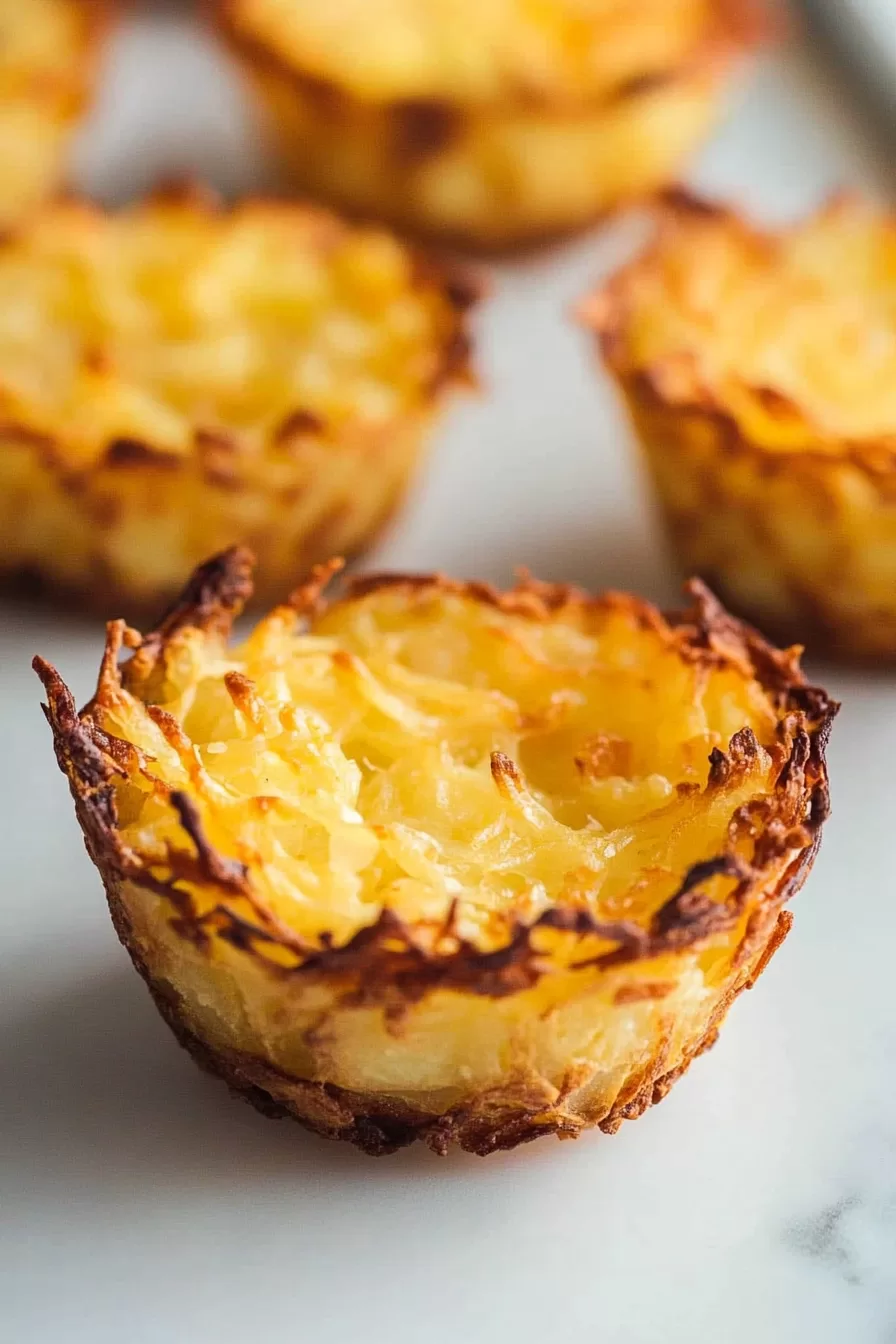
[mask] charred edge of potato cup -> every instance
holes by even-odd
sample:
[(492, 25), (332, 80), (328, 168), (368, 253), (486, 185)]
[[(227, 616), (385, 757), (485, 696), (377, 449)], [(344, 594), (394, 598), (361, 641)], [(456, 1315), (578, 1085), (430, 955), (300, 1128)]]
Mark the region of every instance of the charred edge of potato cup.
[(227, 210), (201, 189), (186, 187), (156, 193), (140, 205), (112, 214), (80, 201), (56, 201), (0, 241), (0, 577), (9, 591), (45, 592), (112, 615), (116, 608), (153, 613), (176, 595), (188, 570), (222, 547), (246, 541), (263, 557), (272, 602), (318, 560), (363, 550), (403, 498), (440, 407), (456, 388), (474, 385), (468, 312), (479, 291), (475, 277), (414, 251), (384, 230), (354, 227), (312, 206), (251, 199)]
[(3, 26), (3, 41), (0, 45), (0, 227), (5, 228), (21, 219), (57, 188), (63, 178), (67, 145), (87, 104), (105, 41), (117, 10), (114, 0), (28, 0), (0, 0), (0, 22)]
[(263, 1110), (381, 1154), (420, 1138), (440, 1153), (453, 1141), (482, 1155), (550, 1132), (568, 1138), (592, 1124), (609, 1133), (659, 1099), (715, 1036), (733, 998), (753, 983), (790, 927), (785, 905), (810, 868), (829, 806), (824, 751), (836, 703), (803, 680), (796, 651), (776, 651), (693, 582), (689, 610), (666, 618), (640, 599), (524, 580), (508, 593), (439, 576), (361, 578), (329, 606), (320, 598), (333, 566), (322, 569), (230, 652), (230, 626), (251, 592), (251, 557), (238, 548), (203, 565), (158, 629), (146, 636), (112, 621), (95, 696), (81, 713), (56, 670), (37, 658), (59, 765), (68, 778), (89, 854), (102, 874), (115, 928), (169, 1024), (198, 1061)]
[[(396, 43), (372, 6), (365, 40), (332, 42), (341, 21), (336, 11), (297, 6), (286, 24), (281, 13), (241, 0), (209, 0), (212, 18), (247, 77), (281, 155), (297, 186), (360, 215), (383, 218), (412, 231), (488, 252), (530, 246), (585, 226), (617, 203), (644, 195), (674, 179), (715, 119), (728, 77), (743, 55), (771, 35), (773, 26), (766, 7), (750, 0), (682, 0), (674, 12), (615, 15), (572, 13), (494, 16), (489, 5), (473, 5), (464, 19), (426, 7), (413, 41)], [(472, 30), (481, 22), (486, 30), (478, 46)], [(364, 63), (353, 64), (353, 50), (364, 51)]]
[(729, 606), (781, 641), (799, 640), (815, 652), (848, 660), (892, 662), (896, 657), (896, 313), (891, 299), (896, 267), (896, 233), (892, 220), (852, 195), (842, 194), (806, 220), (775, 231), (755, 227), (731, 209), (675, 191), (655, 204), (656, 232), (644, 251), (581, 304), (581, 317), (597, 336), (604, 363), (618, 383), (641, 445), (673, 550), (684, 573), (700, 573)]

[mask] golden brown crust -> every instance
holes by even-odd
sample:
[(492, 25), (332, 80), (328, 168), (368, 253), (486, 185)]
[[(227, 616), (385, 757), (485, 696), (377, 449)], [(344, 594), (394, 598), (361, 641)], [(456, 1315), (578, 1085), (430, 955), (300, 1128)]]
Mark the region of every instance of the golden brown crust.
[(567, 1096), (562, 1094), (548, 1106), (527, 1077), (510, 1080), (483, 1105), (481, 1098), (438, 1115), (418, 1110), (386, 1095), (373, 1097), (333, 1085), (296, 1078), (252, 1055), (212, 1048), (190, 1029), (175, 992), (154, 980), (132, 936), (126, 911), (111, 888), (106, 887), (114, 926), (166, 1024), (202, 1070), (224, 1081), (233, 1095), (247, 1102), (269, 1119), (291, 1119), (321, 1137), (349, 1142), (371, 1157), (389, 1155), (419, 1140), (443, 1157), (453, 1143), (480, 1157), (550, 1135), (563, 1139), (578, 1138), (584, 1129), (595, 1126), (608, 1135), (616, 1133), (624, 1121), (638, 1118), (652, 1105), (662, 1100), (695, 1059), (715, 1045), (722, 1024), (735, 999), (745, 990), (752, 988), (790, 931), (793, 920), (789, 910), (767, 911), (743, 939), (739, 974), (713, 1012), (701, 1037), (688, 1048), (685, 1058), (670, 1070), (662, 1049), (637, 1073), (610, 1108), (569, 1105), (577, 1081), (571, 1077)]
[(213, 1049), (188, 1028), (175, 996), (153, 981), (119, 920), (112, 916), (122, 941), (147, 984), (157, 1008), (178, 1041), (202, 1070), (225, 1082), (231, 1092), (270, 1119), (291, 1119), (323, 1138), (349, 1142), (369, 1156), (387, 1156), (420, 1140), (439, 1156), (445, 1156), (452, 1144), (481, 1157), (551, 1135), (561, 1139), (577, 1139), (585, 1129), (595, 1126), (608, 1136), (616, 1133), (624, 1121), (639, 1118), (650, 1106), (662, 1101), (693, 1061), (715, 1045), (722, 1023), (735, 999), (746, 989), (751, 989), (792, 927), (792, 915), (782, 910), (763, 934), (750, 963), (716, 1009), (702, 1037), (690, 1047), (684, 1060), (668, 1070), (662, 1052), (649, 1062), (609, 1110), (601, 1106), (577, 1110), (564, 1106), (564, 1099), (549, 1108), (535, 1094), (526, 1107), (527, 1079), (512, 1080), (483, 1107), (481, 1099), (436, 1116), (411, 1108), (385, 1095), (375, 1098), (330, 1084), (298, 1079), (251, 1055)]
[[(617, 378), (651, 467), (666, 528), (684, 571), (697, 573), (730, 606), (780, 642), (798, 640), (813, 651), (851, 661), (875, 662), (896, 660), (896, 606), (888, 595), (896, 575), (886, 576), (875, 557), (887, 552), (886, 525), (896, 494), (896, 431), (852, 436), (831, 431), (811, 405), (744, 375), (738, 378), (738, 399), (763, 411), (763, 441), (752, 435), (724, 387), (705, 376), (692, 352), (683, 348), (642, 363), (629, 348), (635, 288), (658, 268), (678, 232), (693, 225), (731, 236), (763, 266), (773, 267), (815, 219), (769, 233), (753, 226), (734, 210), (675, 188), (659, 197), (652, 207), (657, 227), (648, 247), (579, 305), (579, 317), (596, 335), (603, 362)], [(816, 218), (868, 212), (855, 195), (840, 192)], [(819, 523), (811, 538), (802, 536), (805, 520), (788, 515), (800, 501)], [(879, 217), (880, 229), (892, 229), (892, 221)]]

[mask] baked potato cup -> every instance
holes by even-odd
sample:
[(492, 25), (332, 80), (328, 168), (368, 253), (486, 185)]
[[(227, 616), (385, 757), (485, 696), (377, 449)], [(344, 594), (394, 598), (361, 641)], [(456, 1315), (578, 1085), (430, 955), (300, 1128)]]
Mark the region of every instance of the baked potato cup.
[(55, 190), (62, 179), (68, 142), (86, 104), (112, 5), (103, 0), (0, 0), (0, 228), (21, 218)]
[(584, 303), (583, 316), (598, 336), (605, 364), (619, 383), (643, 448), (673, 548), (684, 572), (701, 574), (731, 607), (780, 640), (799, 640), (819, 652), (849, 659), (892, 661), (896, 656), (896, 235), (893, 222), (856, 198), (841, 196), (811, 218), (778, 232), (760, 231), (731, 211), (678, 193), (659, 204), (657, 230), (646, 251)]
[(803, 680), (794, 651), (778, 652), (733, 619), (695, 582), (689, 611), (667, 618), (637, 597), (596, 596), (527, 579), (507, 593), (435, 577), (361, 578), (332, 606), (320, 600), (325, 568), (232, 648), (230, 626), (250, 591), (249, 558), (236, 549), (204, 565), (157, 631), (145, 636), (111, 622), (96, 695), (80, 715), (57, 671), (37, 658), (60, 766), (68, 777), (89, 853), (102, 873), (116, 930), (181, 1044), (259, 1108), (379, 1155), (421, 1138), (440, 1154), (453, 1141), (480, 1155), (546, 1134), (574, 1137), (589, 1124), (610, 1132), (657, 1101), (715, 1036), (732, 1000), (755, 981), (791, 924), (784, 906), (811, 866), (829, 803), (823, 750), (836, 705)]
[(177, 594), (186, 574), (210, 553), (239, 541), (251, 542), (265, 563), (265, 581), (278, 599), (315, 561), (364, 548), (399, 502), (418, 461), (432, 420), (449, 392), (471, 379), (466, 313), (475, 291), (464, 277), (437, 268), (383, 231), (353, 227), (310, 207), (249, 200), (228, 212), (193, 191), (161, 195), (117, 215), (77, 202), (54, 203), (0, 243), (0, 574), (10, 586), (44, 589), (111, 614), (117, 609), (157, 611)]
[(672, 180), (714, 119), (726, 79), (734, 60), (767, 29), (755, 0), (564, 0), (534, 6), (526, 0), (334, 0), (210, 0), (220, 28), (248, 77), (297, 186), (344, 208), (478, 248), (497, 249), (524, 244), (584, 225), (608, 207)]

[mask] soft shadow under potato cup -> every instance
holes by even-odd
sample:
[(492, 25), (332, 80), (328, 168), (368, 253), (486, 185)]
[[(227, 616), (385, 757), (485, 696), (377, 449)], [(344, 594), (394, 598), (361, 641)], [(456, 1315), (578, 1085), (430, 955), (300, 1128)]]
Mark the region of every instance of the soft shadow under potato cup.
[(330, 605), (321, 599), (326, 569), (234, 644), (230, 628), (251, 590), (249, 555), (236, 549), (205, 564), (157, 630), (142, 637), (119, 621), (110, 624), (96, 695), (80, 714), (56, 670), (37, 658), (59, 764), (69, 780), (89, 853), (102, 874), (115, 927), (174, 1034), (201, 1063), (262, 1110), (380, 1155), (421, 1138), (439, 1153), (455, 1142), (481, 1155), (547, 1134), (572, 1137), (591, 1124), (611, 1133), (662, 1097), (695, 1056), (712, 1044), (733, 998), (754, 983), (791, 925), (785, 906), (809, 870), (829, 806), (824, 749), (835, 705), (802, 677), (794, 652), (777, 652), (693, 583), (689, 609), (670, 617), (623, 593), (599, 597), (526, 579), (508, 593), (434, 576), (362, 577)]
[(681, 570), (701, 575), (728, 605), (783, 642), (797, 641), (822, 654), (869, 661), (896, 661), (896, 230), (893, 220), (854, 198), (840, 197), (814, 216), (778, 232), (760, 230), (728, 209), (676, 193), (656, 205), (656, 234), (644, 252), (587, 298), (581, 310), (628, 405)]
[(176, 596), (187, 573), (207, 556), (237, 541), (250, 541), (262, 559), (270, 602), (336, 551), (352, 555), (367, 546), (399, 505), (422, 456), (430, 428), (450, 393), (472, 382), (468, 312), (477, 290), (467, 277), (427, 259), (382, 229), (354, 227), (312, 206), (247, 199), (229, 210), (195, 189), (164, 192), (117, 214), (75, 200), (52, 203), (0, 239), (0, 584), (48, 592), (76, 606), (155, 613)]
[(767, 14), (754, 0), (558, 0), (540, 6), (513, 0), (302, 0), (207, 0), (216, 22), (258, 97), (275, 144), (298, 187), (349, 210), (477, 248), (498, 249), (531, 243), (587, 224), (607, 208), (674, 180), (717, 116), (732, 69), (769, 29)]

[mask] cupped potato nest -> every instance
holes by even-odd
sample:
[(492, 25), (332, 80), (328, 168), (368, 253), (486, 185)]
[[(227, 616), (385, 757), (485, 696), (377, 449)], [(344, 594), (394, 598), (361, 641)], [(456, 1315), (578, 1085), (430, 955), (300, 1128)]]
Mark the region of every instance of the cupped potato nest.
[(353, 227), (313, 207), (256, 200), (225, 210), (197, 189), (171, 190), (115, 215), (80, 202), (53, 203), (21, 230), (0, 240), (0, 574), (12, 586), (38, 586), (111, 614), (118, 608), (156, 611), (176, 596), (186, 574), (209, 554), (237, 542), (251, 543), (263, 561), (272, 602), (316, 562), (364, 548), (401, 501), (435, 416), (450, 391), (473, 382), (467, 312), (477, 293), (473, 277), (427, 259), (382, 230)]
[(610, 206), (671, 181), (713, 120), (727, 75), (738, 58), (770, 30), (768, 15), (757, 0), (559, 0), (534, 4), (527, 0), (309, 0), (209, 0), (216, 21), (257, 94), (274, 138), (299, 187), (354, 211), (480, 248), (507, 248), (580, 227)]
[(0, 0), (0, 228), (21, 219), (60, 184), (68, 141), (85, 106), (91, 88), (103, 39), (117, 5), (111, 0), (15, 0)]
[(819, 652), (862, 660), (896, 660), (896, 230), (892, 219), (856, 197), (841, 195), (806, 220), (776, 231), (756, 228), (731, 210), (677, 192), (656, 204), (656, 232), (644, 252), (604, 284), (582, 306), (584, 319), (598, 335), (604, 362), (618, 381), (640, 439), (672, 543), (684, 572), (701, 574), (730, 606), (781, 640), (799, 640)]
[(657, 1100), (715, 1036), (733, 998), (754, 982), (791, 924), (783, 903), (802, 885), (829, 808), (824, 748), (836, 704), (803, 680), (794, 651), (778, 652), (728, 615), (698, 582), (688, 611), (667, 618), (638, 598), (613, 593), (600, 597), (526, 578), (509, 593), (435, 577), (362, 578), (330, 606), (320, 599), (326, 568), (231, 648), (230, 627), (250, 590), (250, 558), (236, 549), (204, 565), (156, 632), (142, 637), (119, 621), (111, 623), (96, 695), (80, 714), (58, 672), (38, 658), (59, 765), (68, 777), (89, 853), (103, 876), (115, 927), (168, 1023), (193, 1055), (261, 1109), (378, 1154), (421, 1138), (440, 1153), (453, 1141), (480, 1154), (550, 1133), (570, 1138), (594, 1123), (609, 1133)]

